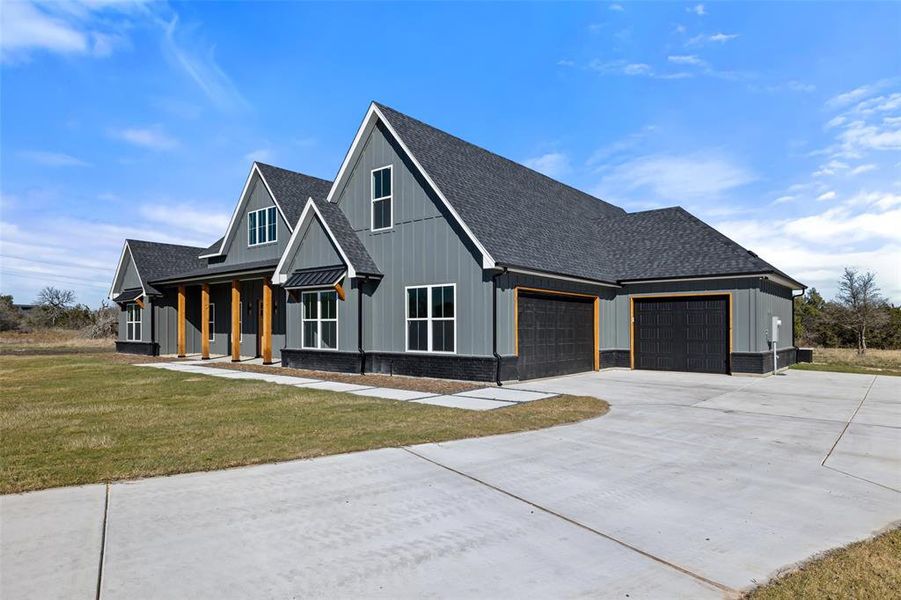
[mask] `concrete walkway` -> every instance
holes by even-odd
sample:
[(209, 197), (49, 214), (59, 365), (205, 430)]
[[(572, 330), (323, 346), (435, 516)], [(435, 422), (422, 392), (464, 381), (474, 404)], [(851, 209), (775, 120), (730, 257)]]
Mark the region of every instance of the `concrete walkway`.
[(404, 401), (477, 411), (492, 410), (551, 397), (558, 394), (542, 392), (511, 389), (500, 389), (495, 387), (473, 390), (451, 395), (443, 395), (424, 392), (337, 382), (272, 373), (264, 373), (206, 367), (207, 361), (179, 361), (170, 362), (142, 363), (134, 366), (157, 368), (230, 379), (251, 380), (267, 382), (282, 385), (349, 393), (364, 396), (400, 401)]
[(600, 419), (539, 431), (121, 483), (71, 488), (0, 497), (0, 595), (4, 598), (211, 598), (486, 597), (719, 598), (732, 595), (815, 553), (872, 535), (901, 518), (901, 378), (792, 371), (776, 378), (746, 379), (721, 376), (612, 371), (536, 382), (521, 387), (540, 392), (593, 394), (611, 401), (612, 411)]

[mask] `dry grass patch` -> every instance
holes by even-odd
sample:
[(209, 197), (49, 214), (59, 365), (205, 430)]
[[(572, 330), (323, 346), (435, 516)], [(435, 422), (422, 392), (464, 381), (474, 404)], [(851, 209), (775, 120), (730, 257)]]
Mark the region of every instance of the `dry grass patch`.
[(799, 363), (792, 367), (803, 370), (829, 371), (878, 375), (884, 375), (901, 376), (901, 350), (889, 350), (869, 349), (866, 354), (861, 355), (857, 353), (856, 349), (836, 348), (815, 348), (813, 356), (814, 363)]
[(35, 354), (40, 355), (55, 354), (113, 352), (115, 348), (115, 340), (111, 338), (93, 339), (85, 337), (81, 331), (62, 329), (37, 329), (28, 332), (14, 331), (7, 331), (0, 333), (0, 354)]
[(852, 544), (846, 547), (831, 551), (772, 581), (747, 593), (744, 598), (752, 600), (842, 599), (846, 598), (863, 599), (876, 599), (899, 598), (901, 591), (901, 527), (887, 532), (873, 539)]
[(371, 449), (537, 429), (599, 416), (607, 412), (607, 403), (594, 398), (562, 396), (486, 412), (468, 411), (249, 381), (239, 381), (133, 366), (115, 360), (115, 354), (45, 356), (0, 356), (0, 493), (214, 469)]
[(221, 363), (217, 362), (203, 365), (218, 368), (310, 378), (362, 385), (417, 391), (439, 394), (453, 394), (465, 391), (484, 388), (487, 384), (474, 383), (456, 380), (408, 377), (379, 374), (370, 374), (362, 375), (300, 369), (236, 363)]

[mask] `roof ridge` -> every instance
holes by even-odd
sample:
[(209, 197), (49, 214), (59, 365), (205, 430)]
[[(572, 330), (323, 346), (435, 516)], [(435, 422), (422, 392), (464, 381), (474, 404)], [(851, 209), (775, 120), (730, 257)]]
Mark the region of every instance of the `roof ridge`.
[(467, 145), (498, 158), (506, 162), (511, 163), (519, 167), (530, 171), (545, 179), (579, 193), (619, 209), (623, 210), (622, 208), (592, 194), (549, 176), (523, 164), (492, 151), (432, 125), (377, 101), (372, 101), (376, 106), (383, 109), (387, 109), (415, 122), (420, 125), (427, 127)]
[(327, 179), (321, 178), (316, 176), (286, 168), (266, 163), (259, 161), (254, 161), (254, 163), (261, 166), (270, 168), (275, 169), (296, 175), (298, 175), (312, 179), (315, 179), (330, 184), (334, 181)]
[(127, 238), (124, 240), (128, 243), (136, 242), (140, 243), (158, 245), (162, 245), (182, 248), (200, 250), (204, 250), (206, 247), (198, 246), (194, 246), (183, 244), (177, 244), (165, 242), (161, 242), (149, 240), (138, 239), (134, 238)]

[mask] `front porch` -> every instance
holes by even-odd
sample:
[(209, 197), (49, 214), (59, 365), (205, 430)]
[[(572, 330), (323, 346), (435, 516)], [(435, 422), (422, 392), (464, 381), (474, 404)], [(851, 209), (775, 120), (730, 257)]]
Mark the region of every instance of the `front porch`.
[(158, 301), (157, 324), (154, 328), (159, 344), (159, 355), (203, 360), (240, 362), (255, 361), (267, 365), (280, 364), (280, 348), (284, 345), (285, 323), (285, 299), (283, 291), (272, 283), (268, 273), (248, 277), (225, 279), (219, 278), (206, 281), (178, 282), (167, 285), (157, 285), (163, 296)]

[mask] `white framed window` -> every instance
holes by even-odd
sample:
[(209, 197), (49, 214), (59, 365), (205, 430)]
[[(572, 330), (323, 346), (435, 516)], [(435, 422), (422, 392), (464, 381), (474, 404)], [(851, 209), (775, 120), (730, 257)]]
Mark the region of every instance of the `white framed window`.
[(302, 292), (302, 347), (318, 349), (337, 349), (338, 332), (337, 313), (337, 292), (333, 290)]
[(209, 303), (209, 325), (208, 323), (209, 330), (209, 334), (208, 338), (210, 342), (215, 342), (215, 303)]
[(393, 228), (393, 203), (392, 199), (393, 179), (393, 167), (389, 165), (377, 169), (373, 169), (371, 173), (371, 231), (379, 231)]
[(406, 287), (406, 351), (413, 352), (455, 353), (456, 349), (455, 300), (456, 284), (441, 284), (437, 285)]
[(141, 341), (142, 337), (142, 308), (136, 303), (130, 303), (126, 305), (126, 341)]
[(259, 209), (248, 213), (248, 246), (254, 246), (276, 242), (277, 240), (277, 225), (276, 208), (273, 206), (267, 208)]

